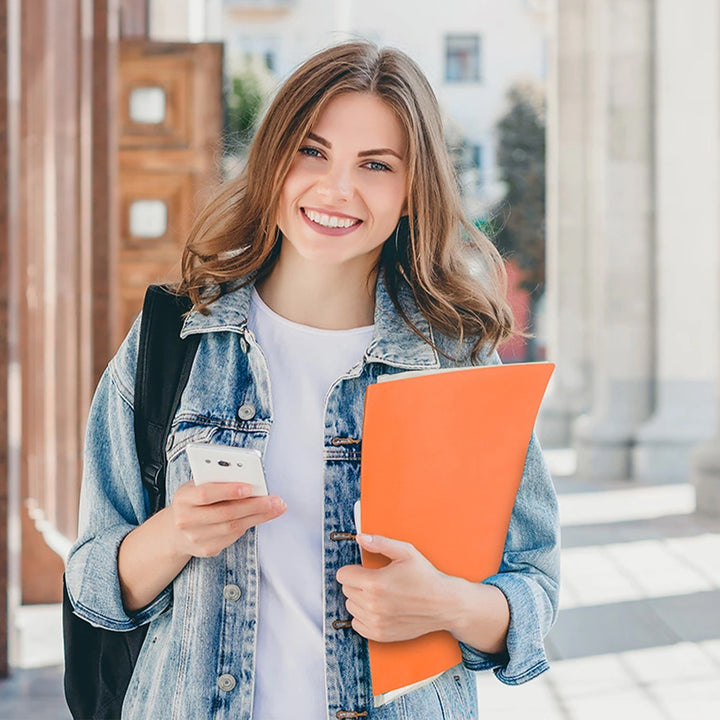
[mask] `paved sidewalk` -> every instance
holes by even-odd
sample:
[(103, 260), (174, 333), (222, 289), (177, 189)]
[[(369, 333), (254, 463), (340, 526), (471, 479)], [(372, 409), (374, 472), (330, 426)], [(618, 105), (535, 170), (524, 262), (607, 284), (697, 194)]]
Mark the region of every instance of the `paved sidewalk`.
[(0, 720), (72, 720), (64, 699), (62, 684), (63, 663), (61, 612), (60, 605), (40, 605), (20, 607), (16, 620), (19, 631), (19, 667), (14, 668), (10, 679), (0, 681)]
[[(705, 519), (693, 513), (694, 495), (688, 484), (586, 483), (573, 479), (573, 454), (569, 451), (546, 451), (559, 492), (563, 533), (563, 575), (560, 617), (548, 640), (552, 669), (534, 681), (518, 687), (506, 687), (487, 672), (477, 677), (481, 717), (501, 717), (507, 720), (717, 720), (720, 716), (720, 520)], [(0, 681), (0, 720), (70, 720), (62, 695), (60, 616), (57, 605), (37, 608), (24, 608), (20, 616), (23, 641), (22, 665), (10, 680)]]
[(562, 557), (561, 613), (547, 641), (552, 669), (535, 681), (516, 687), (507, 687), (485, 673), (477, 678), (482, 717), (549, 720), (717, 720), (720, 716), (720, 520), (694, 515), (694, 491), (688, 484), (586, 483), (573, 479), (573, 455), (568, 451), (546, 451), (560, 497), (563, 548)]

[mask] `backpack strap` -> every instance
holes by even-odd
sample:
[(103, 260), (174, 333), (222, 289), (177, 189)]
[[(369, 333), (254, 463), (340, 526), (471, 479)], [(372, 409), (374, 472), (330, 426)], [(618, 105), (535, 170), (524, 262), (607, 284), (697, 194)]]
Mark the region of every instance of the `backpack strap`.
[(188, 379), (200, 338), (194, 334), (184, 340), (179, 337), (184, 319), (183, 315), (193, 307), (189, 297), (175, 295), (167, 286), (150, 285), (146, 292), (141, 320), (138, 356), (134, 394), (134, 425), (136, 446), (143, 484), (148, 492), (151, 514), (165, 506), (166, 445), (172, 422)]

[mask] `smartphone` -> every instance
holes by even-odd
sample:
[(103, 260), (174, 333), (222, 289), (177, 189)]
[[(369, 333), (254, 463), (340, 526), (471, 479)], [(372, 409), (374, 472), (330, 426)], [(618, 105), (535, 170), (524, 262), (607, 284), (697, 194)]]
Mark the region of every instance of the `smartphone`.
[(354, 503), (354, 521), (356, 533), (360, 534), (362, 532), (361, 527), (361, 508), (360, 499)]
[(195, 485), (210, 482), (242, 482), (252, 485), (253, 489), (252, 496), (268, 495), (268, 492), (260, 453), (257, 449), (252, 449), (203, 443), (193, 443), (187, 446), (186, 451)]

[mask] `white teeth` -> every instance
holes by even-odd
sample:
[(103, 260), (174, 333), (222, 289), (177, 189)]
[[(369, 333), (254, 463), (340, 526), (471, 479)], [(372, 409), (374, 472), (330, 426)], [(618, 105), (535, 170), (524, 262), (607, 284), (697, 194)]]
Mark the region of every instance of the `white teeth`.
[(347, 228), (355, 224), (355, 220), (348, 218), (342, 218), (325, 214), (318, 213), (311, 210), (305, 210), (305, 213), (310, 220), (322, 226), (333, 228)]

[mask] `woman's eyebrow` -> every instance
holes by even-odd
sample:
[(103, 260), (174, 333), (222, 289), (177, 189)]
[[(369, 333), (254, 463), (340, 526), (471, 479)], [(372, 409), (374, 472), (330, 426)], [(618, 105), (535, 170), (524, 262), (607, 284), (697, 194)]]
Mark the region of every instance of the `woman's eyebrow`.
[[(390, 148), (378, 148), (358, 152), (358, 157), (366, 157), (376, 155), (392, 155), (401, 160), (404, 158), (396, 151)], [(329, 149), (332, 149), (332, 143), (326, 139), (310, 131), (307, 136), (309, 138)]]
[(307, 136), (308, 138), (317, 142), (327, 148), (329, 149), (333, 148), (331, 142), (320, 136), (315, 134), (316, 133), (309, 132)]
[(396, 157), (401, 160), (404, 159), (395, 150), (388, 148), (378, 148), (359, 152), (357, 157), (363, 157), (377, 155), (392, 155)]

